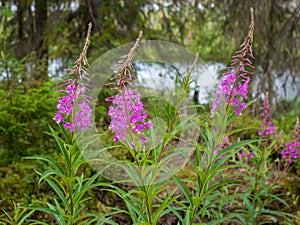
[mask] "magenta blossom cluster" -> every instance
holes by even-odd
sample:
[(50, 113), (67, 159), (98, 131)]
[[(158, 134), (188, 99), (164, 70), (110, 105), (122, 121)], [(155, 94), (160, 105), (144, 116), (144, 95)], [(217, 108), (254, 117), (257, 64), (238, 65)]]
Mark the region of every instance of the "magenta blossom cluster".
[(295, 158), (296, 160), (300, 155), (299, 149), (300, 143), (296, 141), (292, 142), (288, 142), (286, 145), (286, 150), (285, 148), (282, 152), (281, 150), (281, 154), (283, 158), (288, 160), (289, 163), (295, 162)]
[(257, 134), (263, 138), (264, 138), (276, 135), (276, 127), (273, 123), (272, 113), (272, 109), (270, 105), (268, 96), (268, 92), (266, 92), (266, 95), (263, 104), (263, 109), (261, 114), (260, 115), (261, 119), (262, 117), (262, 126), (261, 124), (260, 129)]
[[(115, 133), (114, 140), (116, 142), (120, 140), (124, 140), (127, 134), (130, 133), (140, 135), (138, 134), (142, 133), (144, 128), (150, 129), (152, 125), (151, 122), (145, 122), (147, 115), (144, 111), (143, 103), (140, 100), (140, 93), (133, 90), (127, 89), (125, 86), (124, 89), (119, 91), (119, 94), (108, 98), (107, 101), (113, 102), (109, 109), (108, 115), (112, 118), (110, 124), (110, 128), (113, 133)], [(144, 136), (140, 136), (141, 142), (145, 142), (146, 138)]]
[[(82, 84), (76, 85), (76, 80), (68, 80), (61, 86), (66, 86), (65, 90), (59, 90), (67, 95), (59, 98), (59, 102), (57, 106), (58, 111), (53, 119), (58, 123), (62, 123), (63, 127), (73, 132), (76, 127), (78, 131), (83, 130), (87, 130), (91, 123), (91, 118), (92, 110), (90, 106), (89, 107), (89, 102), (88, 98), (85, 94), (86, 87)], [(79, 101), (79, 98), (83, 100)]]
[[(243, 158), (241, 157), (246, 157), (247, 156), (245, 151), (242, 150), (239, 154), (240, 157)], [(249, 152), (248, 156), (249, 158), (253, 158), (254, 157), (254, 153), (253, 152)]]
[(252, 47), (253, 35), (254, 24), (251, 23), (250, 30), (247, 36), (244, 41), (241, 45), (241, 50), (236, 52), (232, 58), (230, 66), (227, 67), (227, 72), (223, 73), (223, 77), (221, 80), (217, 90), (215, 101), (213, 102), (211, 112), (213, 118), (220, 102), (221, 99), (224, 99), (226, 103), (226, 111), (232, 107), (237, 115), (241, 115), (243, 110), (246, 108), (246, 104), (245, 99), (247, 98), (248, 90), (248, 86), (251, 80), (249, 76), (254, 74), (248, 70), (255, 68), (251, 63), (254, 58), (252, 51)]
[[(221, 96), (222, 94), (227, 105), (227, 107), (232, 104), (232, 106), (235, 110), (236, 115), (241, 115), (242, 111), (246, 108), (246, 104), (243, 99), (246, 99), (248, 92), (248, 87), (249, 83), (251, 80), (247, 75), (246, 73), (241, 74), (238, 76), (233, 72), (234, 73), (228, 72), (230, 73), (224, 73), (217, 91), (216, 98), (215, 102), (213, 103), (212, 112), (213, 116), (218, 106), (218, 104)], [(241, 83), (237, 86), (234, 86), (237, 82)]]
[(258, 130), (258, 135), (262, 137), (264, 137), (268, 135), (276, 135), (276, 126), (270, 121), (266, 122), (266, 123), (261, 125), (260, 128), (259, 132)]

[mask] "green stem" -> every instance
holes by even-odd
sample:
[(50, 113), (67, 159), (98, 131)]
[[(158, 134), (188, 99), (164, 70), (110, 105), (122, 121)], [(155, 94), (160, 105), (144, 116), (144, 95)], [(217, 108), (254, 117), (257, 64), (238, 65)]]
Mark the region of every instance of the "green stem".
[[(207, 177), (208, 172), (210, 168), (211, 164), (209, 164), (206, 171), (204, 175), (204, 178), (202, 182), (201, 181), (199, 182), (200, 178), (200, 176), (198, 176), (198, 180), (199, 178), (198, 183), (201, 183), (199, 184), (201, 184), (197, 193), (196, 198), (200, 197), (203, 191), (205, 181)], [(197, 213), (198, 209), (194, 206), (192, 212), (192, 213), (190, 221), (190, 225), (192, 225), (194, 221), (196, 213)]]
[(148, 192), (146, 188), (146, 186), (144, 180), (142, 176), (141, 169), (142, 169), (139, 164), (138, 167), (138, 172), (139, 178), (141, 182), (141, 186), (139, 186), (140, 190), (144, 192), (145, 194), (145, 201), (147, 217), (148, 217), (148, 221), (151, 225), (152, 224), (151, 213), (152, 215), (151, 211), (150, 206), (151, 201), (150, 203), (149, 199)]
[[(68, 184), (69, 188), (68, 191), (69, 189), (70, 205), (70, 211), (71, 209), (70, 213), (73, 218), (73, 216), (74, 212), (73, 198), (72, 194), (73, 196), (73, 191), (71, 187), (72, 187), (72, 177), (73, 179), (72, 174), (72, 158), (73, 148), (72, 151), (70, 153), (70, 159), (69, 157), (70, 162), (68, 170)], [(73, 219), (72, 217), (72, 221)], [(72, 223), (73, 225), (73, 222)]]

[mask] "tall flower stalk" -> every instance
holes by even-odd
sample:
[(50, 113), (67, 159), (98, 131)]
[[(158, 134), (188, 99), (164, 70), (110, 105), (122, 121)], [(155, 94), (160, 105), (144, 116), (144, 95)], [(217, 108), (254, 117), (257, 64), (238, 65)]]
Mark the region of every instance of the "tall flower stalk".
[(220, 149), (222, 144), (226, 138), (227, 132), (226, 133), (227, 128), (226, 128), (233, 118), (233, 116), (228, 120), (227, 119), (232, 110), (235, 112), (230, 115), (235, 115), (240, 116), (242, 112), (246, 107), (246, 100), (248, 92), (248, 86), (251, 80), (250, 75), (254, 75), (250, 70), (254, 68), (252, 62), (254, 58), (252, 50), (253, 37), (254, 29), (254, 11), (252, 7), (250, 9), (250, 21), (249, 30), (247, 35), (241, 45), (240, 44), (241, 49), (235, 52), (235, 53), (232, 57), (231, 64), (227, 66), (226, 71), (220, 81), (216, 94), (215, 99), (212, 105), (211, 112), (211, 117), (213, 120), (213, 135), (212, 150), (213, 154), (209, 156), (210, 160), (213, 160), (213, 155), (218, 155)]
[(252, 50), (253, 35), (254, 29), (254, 17), (253, 8), (250, 8), (251, 14), (251, 19), (250, 28), (248, 34), (241, 45), (241, 50), (235, 52), (235, 54), (232, 58), (230, 66), (227, 67), (227, 72), (223, 73), (223, 77), (220, 82), (216, 95), (215, 101), (213, 103), (211, 111), (213, 118), (219, 105), (222, 98), (224, 98), (226, 105), (226, 111), (228, 111), (230, 107), (234, 108), (236, 115), (241, 115), (242, 111), (246, 108), (246, 104), (245, 99), (247, 98), (248, 90), (248, 86), (251, 80), (250, 75), (254, 74), (249, 70), (254, 68), (252, 61), (254, 58)]
[(83, 130), (87, 130), (91, 123), (92, 110), (89, 104), (90, 98), (87, 94), (89, 91), (88, 84), (90, 80), (88, 76), (87, 69), (89, 66), (86, 55), (89, 46), (90, 40), (89, 41), (92, 25), (90, 22), (83, 51), (81, 52), (80, 56), (74, 63), (73, 67), (68, 74), (71, 77), (68, 79), (60, 86), (65, 89), (59, 90), (66, 95), (60, 98), (57, 107), (58, 111), (53, 119), (59, 124), (61, 123), (65, 129), (67, 129), (71, 132), (77, 129), (78, 131)]
[(130, 89), (133, 85), (135, 78), (131, 73), (134, 68), (131, 62), (135, 49), (137, 48), (142, 36), (142, 31), (141, 31), (133, 47), (132, 47), (127, 55), (122, 57), (123, 58), (117, 65), (112, 68), (117, 71), (117, 74), (110, 79), (110, 83), (106, 84), (108, 86), (114, 86), (110, 89), (119, 91), (116, 95), (107, 98), (106, 101), (111, 102), (108, 114), (111, 118), (110, 127), (109, 125), (110, 130), (114, 133), (114, 141), (116, 142), (122, 140), (123, 142), (128, 134), (130, 138), (130, 144), (134, 147), (134, 140), (133, 136), (137, 136), (140, 137), (141, 142), (145, 142), (146, 138), (143, 136), (141, 134), (144, 128), (149, 129), (151, 128), (151, 122), (146, 122), (147, 115), (144, 109), (143, 104), (140, 100), (140, 93), (136, 92), (137, 91)]

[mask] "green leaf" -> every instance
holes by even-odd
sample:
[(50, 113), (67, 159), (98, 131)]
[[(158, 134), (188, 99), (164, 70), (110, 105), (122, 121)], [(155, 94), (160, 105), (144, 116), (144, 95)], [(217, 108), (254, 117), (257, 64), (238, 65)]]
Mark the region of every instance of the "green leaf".
[[(70, 168), (70, 156), (68, 150), (66, 148), (67, 145), (65, 143), (61, 138), (59, 138), (55, 130), (50, 126), (49, 127), (51, 131), (50, 135), (54, 137), (61, 151), (64, 158), (64, 163), (66, 164), (66, 168)], [(63, 128), (63, 132), (65, 132), (64, 130)], [(67, 136), (66, 133), (65, 136)], [(66, 142), (69, 143), (71, 142)]]
[[(230, 219), (237, 218), (241, 219), (242, 221), (243, 217), (239, 214), (235, 213), (232, 213), (228, 215), (216, 220), (206, 223), (206, 225), (218, 225), (222, 224)], [(235, 222), (233, 221), (235, 220), (231, 220), (231, 222)], [(236, 222), (238, 222), (238, 221), (234, 221)]]
[[(27, 207), (23, 207), (27, 209), (32, 209), (38, 211), (39, 211), (50, 214), (50, 215), (54, 215), (57, 214), (57, 211), (53, 209), (43, 207), (33, 206), (25, 206)], [(40, 202), (44, 204), (46, 203), (44, 202)]]
[(176, 198), (172, 198), (173, 194), (176, 192), (176, 188), (175, 190), (171, 191), (164, 199), (160, 204), (159, 208), (156, 211), (154, 215), (152, 215), (153, 217), (152, 216), (153, 220), (152, 223), (155, 224), (157, 223), (162, 213), (167, 206), (168, 208), (168, 205)]
[[(71, 210), (69, 207), (69, 205), (68, 201), (65, 196), (64, 194), (55, 183), (50, 180), (50, 179), (47, 178), (45, 179), (46, 181), (56, 193), (64, 205), (64, 206), (66, 209)], [(56, 200), (55, 197), (54, 200)]]
[(41, 176), (38, 182), (38, 184), (40, 184), (42, 180), (46, 179), (48, 176), (52, 175), (57, 174), (57, 170), (49, 170), (51, 169), (47, 170), (39, 175)]
[(278, 217), (278, 215), (280, 219), (280, 217), (284, 217), (288, 219), (291, 218), (293, 218), (299, 221), (300, 221), (300, 217), (289, 213), (277, 211), (277, 210), (275, 211), (267, 209), (262, 209), (262, 211), (261, 212), (265, 214), (270, 214), (274, 215)]
[(59, 174), (66, 176), (64, 175), (66, 175), (64, 170), (60, 164), (54, 159), (48, 156), (34, 156), (30, 157), (26, 157), (26, 159), (30, 159), (46, 161), (47, 162), (54, 168), (58, 175)]
[(33, 214), (35, 210), (31, 210), (30, 212), (26, 213), (26, 209), (22, 211), (19, 217), (22, 218), (18, 221), (17, 225), (22, 225), (25, 220)]
[(194, 207), (194, 205), (192, 197), (189, 192), (185, 186), (181, 181), (175, 174), (173, 177), (177, 183), (180, 187), (187, 199), (189, 204), (189, 207), (192, 208)]
[(194, 197), (193, 198), (193, 203), (196, 209), (197, 208), (198, 208), (200, 204), (202, 198), (198, 196)]
[[(261, 140), (243, 140), (245, 141), (241, 141), (227, 147), (223, 149), (215, 156), (215, 158), (219, 158), (224, 155), (228, 153), (230, 151), (234, 149), (236, 149), (236, 150), (241, 148), (242, 147), (246, 145), (248, 145), (255, 142), (259, 142)], [(220, 164), (219, 162), (218, 167)], [(222, 162), (221, 164), (223, 164)]]

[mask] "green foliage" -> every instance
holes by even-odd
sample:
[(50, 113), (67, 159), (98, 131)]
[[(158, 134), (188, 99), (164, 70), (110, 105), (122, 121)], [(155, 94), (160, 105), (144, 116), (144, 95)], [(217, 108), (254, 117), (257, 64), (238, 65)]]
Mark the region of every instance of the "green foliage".
[(285, 195), (276, 193), (279, 187), (278, 182), (284, 174), (284, 171), (274, 171), (273, 165), (274, 161), (271, 156), (275, 146), (275, 141), (267, 146), (265, 145), (260, 145), (262, 148), (252, 145), (249, 146), (254, 155), (252, 165), (251, 160), (246, 161), (245, 163), (241, 161), (237, 163), (247, 171), (245, 174), (240, 174), (244, 183), (248, 184), (241, 196), (242, 200), (240, 203), (241, 205), (241, 209), (237, 211), (243, 214), (243, 219), (241, 220), (242, 224), (263, 224), (267, 222), (280, 221), (284, 220), (291, 222), (291, 218), (299, 219), (298, 217), (281, 211), (277, 208), (274, 208), (274, 204), (287, 206), (287, 203), (281, 198)]
[(299, 118), (300, 114), (300, 100), (296, 100), (283, 99), (278, 103), (277, 108), (275, 112), (275, 115), (277, 119), (277, 124), (275, 124), (281, 127), (285, 134), (292, 134), (294, 126), (296, 122), (297, 118)]
[[(4, 218), (8, 219), (7, 213), (9, 215), (17, 221), (22, 219), (21, 213), (24, 217), (26, 211), (20, 208), (25, 205), (30, 205), (33, 201), (38, 200), (45, 201), (50, 198), (47, 193), (49, 193), (50, 189), (42, 185), (38, 186), (37, 183), (38, 179), (37, 175), (34, 170), (37, 165), (34, 163), (30, 163), (26, 160), (22, 160), (18, 162), (14, 162), (11, 164), (0, 168), (1, 179), (0, 188), (0, 208), (6, 211), (6, 213), (1, 211), (0, 214)], [(34, 213), (35, 218), (42, 220), (46, 220), (45, 216), (39, 213)], [(26, 214), (31, 211), (27, 210)]]
[(31, 215), (34, 211), (35, 210), (20, 209), (15, 202), (13, 203), (14, 207), (13, 215), (11, 215), (7, 212), (4, 210), (3, 210), (5, 214), (0, 217), (0, 224), (6, 225), (4, 224), (17, 225), (21, 225), (25, 222), (27, 218), (31, 216)]
[(15, 160), (20, 159), (20, 157), (44, 152), (47, 150), (52, 149), (54, 142), (48, 138), (44, 132), (50, 122), (51, 125), (54, 110), (58, 95), (57, 94), (56, 85), (49, 82), (44, 84), (38, 88), (32, 88), (26, 93), (22, 90), (18, 89), (12, 90), (8, 95), (3, 91), (0, 92), (1, 101), (0, 112), (0, 144), (1, 142), (0, 152), (1, 156), (0, 165), (5, 165)]
[[(47, 163), (49, 167), (43, 172), (37, 172), (40, 176), (39, 183), (44, 181), (49, 185), (56, 195), (51, 201), (43, 202), (45, 201), (37, 201), (33, 203), (40, 206), (28, 206), (26, 208), (43, 212), (53, 216), (59, 225), (86, 224), (92, 224), (96, 222), (99, 224), (103, 224), (110, 221), (101, 214), (94, 214), (86, 211), (85, 205), (89, 199), (87, 193), (91, 191), (91, 189), (102, 184), (95, 182), (99, 176), (98, 172), (91, 177), (84, 178), (84, 173), (78, 170), (86, 163), (86, 158), (84, 158), (74, 142), (74, 140), (72, 136), (60, 129), (64, 135), (64, 139), (60, 138), (57, 133), (50, 127), (51, 132), (50, 135), (55, 139), (60, 151), (61, 155), (63, 158), (62, 165), (52, 157), (40, 155), (40, 156), (27, 157), (27, 159), (33, 159), (43, 161)], [(46, 224), (40, 221), (35, 221), (35, 224)]]

